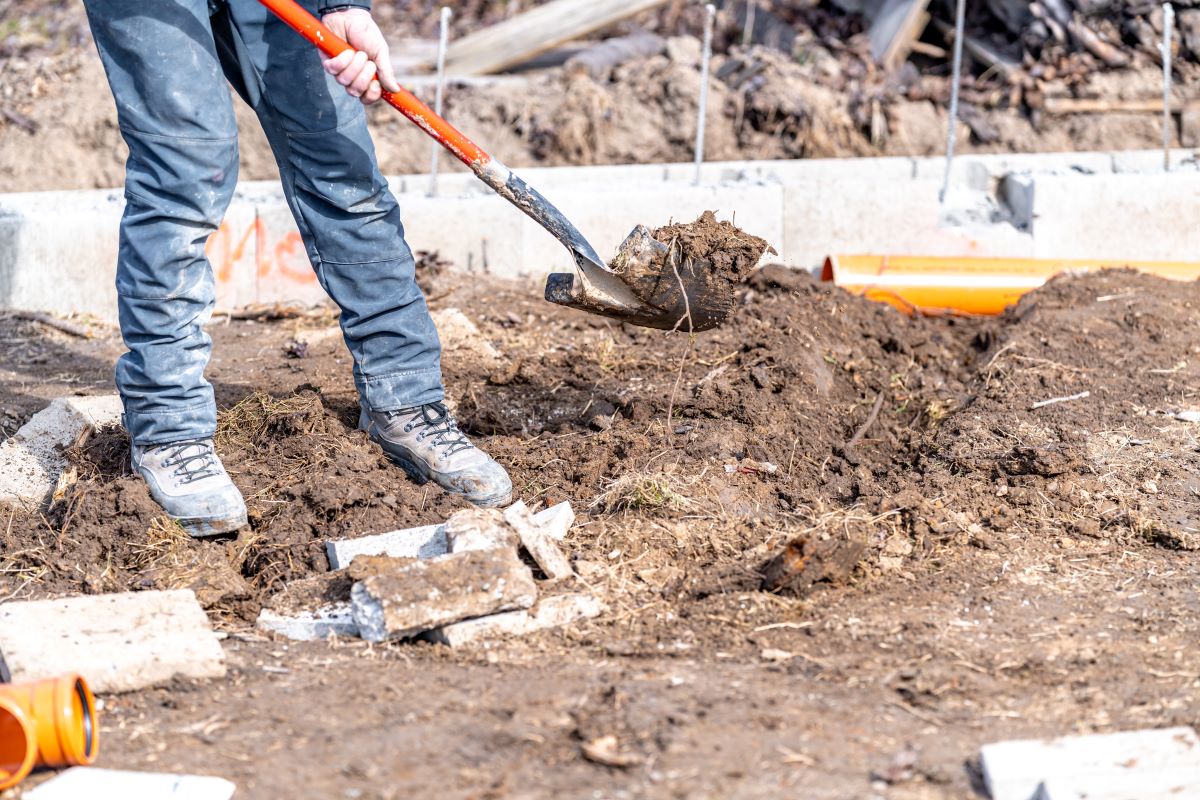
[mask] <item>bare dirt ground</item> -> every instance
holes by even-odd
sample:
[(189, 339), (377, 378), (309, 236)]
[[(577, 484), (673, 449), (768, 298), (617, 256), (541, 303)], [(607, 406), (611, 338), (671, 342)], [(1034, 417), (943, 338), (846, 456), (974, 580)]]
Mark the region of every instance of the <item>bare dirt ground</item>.
[[(961, 798), (978, 796), (977, 747), (1003, 738), (1200, 723), (1196, 555), (1200, 498), (1197, 428), (1170, 415), (1198, 405), (1197, 287), (1121, 272), (1057, 279), (1001, 319), (912, 319), (785, 271), (768, 269), (750, 280), (725, 328), (691, 337), (629, 329), (541, 303), (535, 288), (439, 276), (426, 257), (422, 275), (435, 309), (459, 308), (478, 324), (499, 356), (447, 336), (445, 366), (449, 395), (467, 429), (512, 471), (519, 496), (532, 505), (570, 499), (582, 516), (567, 542), (582, 581), (610, 604), (604, 617), (568, 630), (461, 652), (423, 644), (285, 643), (255, 634), (249, 619), (289, 580), (327, 570), (321, 542), (443, 519), (462, 503), (404, 480), (352, 426), (355, 400), (345, 350), (323, 312), (280, 321), (214, 321), (213, 379), (222, 409), (221, 449), (251, 508), (251, 529), (228, 541), (194, 542), (165, 536), (143, 486), (127, 476), (124, 434), (103, 431), (74, 454), (82, 476), (65, 500), (36, 518), (13, 513), (4, 521), (0, 589), (5, 599), (166, 586), (194, 586), (227, 636), (229, 679), (104, 698), (104, 765), (225, 775), (240, 785), (240, 797), (813, 797)], [(119, 347), (109, 334), (86, 342), (4, 317), (0, 385), (7, 432), (61, 390), (108, 391), (107, 367)], [(858, 548), (852, 571), (815, 561), (797, 592), (762, 592), (763, 565), (785, 542)], [(589, 762), (580, 745), (608, 734), (616, 738), (624, 769)]]
[[(939, 154), (945, 147), (948, 87), (945, 59), (921, 57), (890, 75), (879, 70), (866, 53), (861, 19), (795, 0), (770, 4), (777, 14), (796, 18), (787, 29), (795, 56), (763, 45), (741, 46), (736, 15), (722, 12), (708, 111), (706, 155), (709, 160)], [(445, 115), (504, 161), (515, 167), (691, 161), (700, 93), (700, 5), (677, 1), (605, 33), (652, 31), (667, 39), (663, 53), (625, 63), (600, 76), (556, 68), (525, 72), (483, 85), (449, 87)], [(79, 2), (0, 0), (0, 192), (116, 187), (122, 184), (126, 149), (117, 129), (115, 108)], [(960, 152), (1030, 152), (1154, 148), (1161, 145), (1161, 129), (1155, 114), (1124, 113), (1052, 115), (1038, 109), (1047, 96), (1075, 96), (1113, 100), (1144, 100), (1161, 96), (1161, 71), (1145, 54), (1135, 53), (1125, 68), (1111, 71), (1075, 53), (1046, 65), (1028, 64), (1027, 89), (978, 64), (964, 94)], [(393, 110), (381, 105), (370, 112), (373, 132), (384, 174), (410, 174), (429, 170), (429, 140)], [(375, 9), (385, 33), (396, 41), (433, 36), (437, 13), (432, 3), (379, 1)], [(237, 101), (243, 179), (268, 180), (278, 176), (270, 150), (250, 110)], [(510, 4), (495, 2), (456, 3), (455, 36), (503, 18)], [(1200, 66), (1180, 57), (1178, 86), (1185, 87)], [(416, 92), (432, 101), (428, 84)]]

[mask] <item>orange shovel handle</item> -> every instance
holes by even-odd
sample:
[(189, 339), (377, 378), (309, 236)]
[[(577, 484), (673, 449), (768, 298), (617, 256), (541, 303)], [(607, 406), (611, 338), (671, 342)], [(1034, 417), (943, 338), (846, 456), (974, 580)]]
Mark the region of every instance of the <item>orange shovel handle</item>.
[[(488, 153), (439, 116), (424, 103), (402, 87), (398, 92), (383, 91), (382, 98), (438, 142), (456, 157), (477, 173), (492, 160)], [(268, 9), (332, 59), (352, 48), (319, 20), (293, 0), (259, 0)]]

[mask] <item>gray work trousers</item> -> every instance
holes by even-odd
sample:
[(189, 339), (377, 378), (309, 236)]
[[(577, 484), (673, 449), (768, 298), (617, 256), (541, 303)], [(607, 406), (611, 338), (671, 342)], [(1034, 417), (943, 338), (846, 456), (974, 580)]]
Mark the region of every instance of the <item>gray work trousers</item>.
[[(279, 165), (284, 191), (320, 284), (341, 309), (341, 329), (354, 361), (354, 379), (362, 399), (372, 410), (390, 411), (442, 400), (440, 343), (414, 275), (414, 259), (405, 240), (397, 202), (381, 176), (361, 104), (323, 71), (318, 51), (254, 0), (85, 0), (90, 25), (115, 97), (121, 132), (130, 149), (116, 281), (121, 329), (128, 352), (117, 363), (116, 382), (124, 402), (125, 423), (135, 444), (143, 446), (212, 436), (217, 425), (213, 389), (204, 376), (212, 341), (203, 329), (213, 310), (215, 282), (204, 245), (219, 225), (235, 190), (238, 167), (237, 131), (229, 84), (255, 110)], [(300, 0), (312, 12), (316, 0)]]

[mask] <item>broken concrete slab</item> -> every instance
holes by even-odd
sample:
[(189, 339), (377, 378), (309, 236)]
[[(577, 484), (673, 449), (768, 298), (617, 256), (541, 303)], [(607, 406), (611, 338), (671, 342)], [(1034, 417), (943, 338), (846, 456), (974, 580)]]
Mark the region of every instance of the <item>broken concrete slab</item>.
[(188, 589), (85, 596), (51, 600), (11, 602), (0, 605), (0, 679), (6, 682), (28, 682), (76, 671), (84, 676), (96, 692), (124, 692), (166, 683), (177, 677), (196, 679), (219, 678), (225, 676), (225, 654), (193, 592)]
[(572, 567), (553, 539), (538, 525), (523, 502), (517, 502), (504, 511), (503, 517), (519, 536), (522, 545), (551, 581), (575, 575)]
[(469, 509), (455, 513), (445, 524), (445, 532), (451, 554), (454, 553), (501, 548), (516, 550), (520, 542), (517, 532), (506, 521), (505, 514), (496, 509)]
[(122, 408), (119, 396), (114, 395), (78, 396), (57, 398), (30, 419), (16, 434), (0, 445), (0, 503), (33, 506), (41, 505), (54, 489), (60, 475), (68, 467), (65, 452), (85, 431), (120, 422)]
[(515, 611), (462, 621), (430, 631), (421, 638), (453, 647), (459, 647), (478, 642), (485, 642), (507, 636), (522, 636), (539, 631), (563, 627), (585, 618), (594, 618), (603, 612), (603, 605), (595, 596), (584, 594), (573, 594), (544, 598), (528, 611)]
[(43, 784), (24, 793), (27, 800), (118, 800), (229, 800), (236, 790), (236, 784), (219, 777), (124, 771), (87, 767), (75, 767), (65, 771)]
[[(432, 558), (450, 553), (449, 543), (446, 537), (445, 523), (350, 539), (328, 541), (326, 547), (331, 570), (347, 569), (357, 556), (375, 556), (384, 555), (397, 558)], [(574, 523), (575, 515), (570, 503), (564, 502), (533, 515), (534, 522), (543, 528), (552, 538), (561, 541)]]
[(356, 637), (360, 634), (354, 621), (350, 602), (326, 605), (310, 611), (302, 611), (287, 615), (266, 609), (262, 609), (255, 624), (259, 629), (278, 634), (294, 641), (323, 641), (331, 636)]
[(1123, 774), (1104, 773), (1093, 775), (1051, 779), (1042, 783), (1032, 800), (1131, 800), (1180, 800), (1184, 798), (1200, 798), (1200, 771), (1195, 766), (1184, 769), (1161, 769), (1148, 772), (1134, 768)]
[(410, 637), (461, 620), (531, 607), (537, 599), (537, 589), (530, 570), (512, 549), (493, 549), (451, 554), (427, 560), (360, 557), (351, 568), (351, 574), (356, 580), (351, 592), (353, 618), (363, 639), (374, 642)]
[(256, 623), (257, 627), (299, 641), (315, 641), (327, 639), (330, 635), (358, 637), (358, 629), (353, 619), (350, 604), (350, 592), (353, 580), (344, 570), (314, 576), (289, 583), (283, 590), (274, 595), (260, 613)]
[[(1028, 800), (1043, 795), (1052, 800), (1073, 796), (1071, 787), (1089, 787), (1102, 790), (1106, 787), (1130, 786), (1130, 779), (1147, 790), (1139, 790), (1132, 795), (1104, 793), (1086, 796), (1094, 799), (1136, 796), (1141, 798), (1154, 796), (1149, 788), (1178, 783), (1180, 773), (1200, 776), (1200, 739), (1190, 727), (1068, 737), (1048, 740), (1018, 740), (986, 745), (980, 749), (984, 777), (993, 800)], [(1045, 795), (1043, 784), (1060, 794)]]
[(357, 556), (377, 556), (384, 555), (396, 558), (432, 558), (449, 553), (449, 547), (445, 534), (444, 524), (423, 526), (353, 539), (328, 541), (326, 547), (331, 569), (336, 570), (348, 568)]

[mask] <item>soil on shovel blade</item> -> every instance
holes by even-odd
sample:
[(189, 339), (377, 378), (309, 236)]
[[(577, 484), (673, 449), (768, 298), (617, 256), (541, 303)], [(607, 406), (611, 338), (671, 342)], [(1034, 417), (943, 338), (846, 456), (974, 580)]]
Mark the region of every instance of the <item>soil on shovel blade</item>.
[[(776, 267), (755, 272), (741, 287), (726, 326), (689, 337), (621, 325), (538, 302), (535, 288), (433, 274), (426, 258), (422, 277), (443, 336), (447, 396), (467, 432), (511, 471), (517, 495), (535, 508), (570, 499), (580, 518), (565, 544), (582, 582), (609, 604), (603, 617), (563, 630), (462, 651), (418, 644), (286, 643), (258, 636), (249, 625), (260, 607), (297, 580), (328, 571), (323, 542), (445, 520), (464, 501), (409, 481), (359, 431), (349, 358), (329, 312), (214, 323), (213, 381), (221, 410), (218, 449), (250, 505), (250, 527), (235, 538), (194, 542), (164, 520), (140, 481), (128, 475), (128, 441), (120, 429), (103, 430), (71, 451), (77, 478), (43, 514), (6, 513), (0, 557), (0, 596), (6, 600), (160, 587), (193, 587), (225, 632), (231, 679), (106, 698), (107, 766), (226, 775), (251, 799), (305, 791), (319, 796), (672, 796), (953, 798), (971, 796), (978, 745), (1001, 739), (1196, 723), (1200, 620), (1196, 583), (1198, 465), (1195, 424), (1174, 415), (1200, 406), (1199, 287), (1120, 271), (1056, 279), (999, 319), (914, 319)], [(55, 387), (111, 392), (100, 367), (117, 340), (80, 342), (13, 318), (0, 318), (0, 335), (19, 344), (0, 353), (0, 390), (8, 433), (37, 409), (48, 357), (56, 360)], [(772, 570), (793, 570), (773, 593), (762, 589)], [(267, 746), (263, 718), (291, 745)], [(321, 698), (320, 720), (297, 697)], [(459, 311), (481, 330), (464, 335)]]
[(731, 310), (736, 292), (767, 252), (776, 253), (765, 240), (747, 233), (728, 221), (718, 221), (713, 211), (706, 211), (693, 223), (668, 225), (651, 232), (640, 225), (621, 247), (617, 255), (609, 265), (643, 302), (656, 309), (662, 309), (677, 329), (703, 331), (723, 323)]

